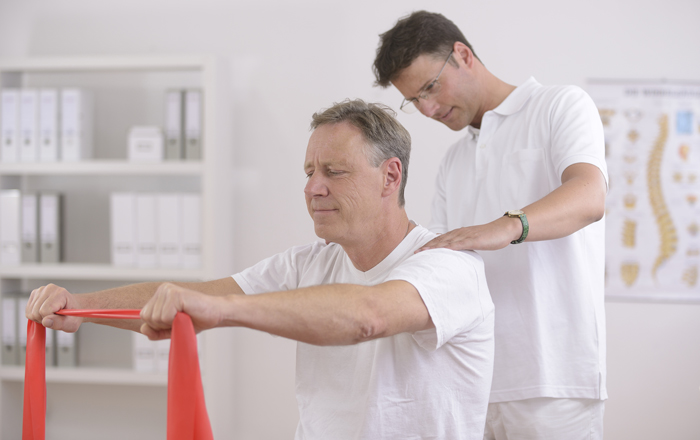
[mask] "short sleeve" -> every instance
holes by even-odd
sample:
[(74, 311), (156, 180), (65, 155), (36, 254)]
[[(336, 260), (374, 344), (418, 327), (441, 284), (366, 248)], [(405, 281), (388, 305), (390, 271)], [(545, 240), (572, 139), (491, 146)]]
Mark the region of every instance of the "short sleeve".
[(261, 261), (255, 265), (231, 276), (246, 294), (255, 294), (294, 289), (298, 288), (301, 275), (310, 260), (319, 253), (325, 244), (319, 242), (311, 244), (294, 247)]
[(560, 178), (566, 168), (576, 163), (589, 163), (599, 168), (603, 174), (607, 184), (608, 178), (605, 158), (604, 133), (602, 123), (596, 106), (588, 94), (578, 87), (571, 86), (566, 88), (553, 104), (551, 113), (552, 147), (552, 161)]
[(433, 249), (413, 255), (392, 271), (386, 280), (403, 280), (412, 284), (418, 291), (427, 308), (436, 329), (417, 332), (412, 335), (419, 345), (429, 351), (436, 350), (456, 336), (470, 331), (482, 323), (493, 308), (486, 284), (483, 263), (480, 257), (474, 252), (455, 251), (444, 249)]

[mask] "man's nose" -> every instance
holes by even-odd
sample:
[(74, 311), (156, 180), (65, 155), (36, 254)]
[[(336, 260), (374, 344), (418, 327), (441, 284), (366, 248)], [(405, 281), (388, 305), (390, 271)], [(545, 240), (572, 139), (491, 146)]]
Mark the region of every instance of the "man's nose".
[(328, 194), (328, 190), (321, 176), (317, 173), (313, 173), (312, 175), (308, 177), (307, 182), (304, 189), (304, 193), (309, 197), (324, 196)]

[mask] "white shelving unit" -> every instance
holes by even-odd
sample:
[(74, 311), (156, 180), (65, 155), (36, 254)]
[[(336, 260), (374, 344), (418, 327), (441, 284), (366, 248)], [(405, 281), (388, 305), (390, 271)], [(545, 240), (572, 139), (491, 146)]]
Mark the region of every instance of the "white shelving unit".
[[(124, 57), (38, 58), (0, 61), (0, 87), (83, 87), (92, 91), (95, 98), (94, 159), (76, 163), (0, 163), (0, 188), (27, 191), (53, 190), (63, 193), (70, 212), (64, 214), (65, 262), (57, 264), (24, 264), (16, 266), (0, 266), (0, 295), (14, 291), (28, 292), (37, 287), (52, 282), (63, 286), (76, 294), (141, 281), (192, 281), (222, 278), (233, 273), (233, 213), (232, 150), (227, 121), (228, 105), (221, 97), (225, 96), (220, 65), (214, 58), (205, 56), (165, 57)], [(128, 332), (94, 325), (81, 327), (78, 345), (80, 365), (73, 369), (47, 368), (47, 433), (70, 433), (70, 438), (165, 438), (166, 375), (140, 373), (130, 369), (131, 336)], [(115, 267), (110, 264), (109, 235), (109, 193), (114, 191), (199, 192), (202, 199), (202, 265), (200, 269), (146, 269)], [(131, 163), (126, 158), (126, 138), (128, 129), (135, 125), (164, 125), (164, 91), (171, 88), (200, 88), (203, 92), (202, 161), (168, 161), (160, 163)], [(216, 438), (225, 438), (232, 430), (232, 331), (216, 330), (202, 334), (202, 372), (209, 415)], [(20, 438), (24, 368), (19, 366), (0, 366), (0, 440)], [(123, 414), (112, 422), (108, 414)], [(124, 418), (132, 417), (135, 423), (124, 423)]]

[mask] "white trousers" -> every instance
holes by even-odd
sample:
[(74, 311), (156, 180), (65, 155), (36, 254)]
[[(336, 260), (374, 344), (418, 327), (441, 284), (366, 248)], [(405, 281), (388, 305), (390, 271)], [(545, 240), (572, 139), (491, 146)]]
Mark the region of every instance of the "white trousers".
[(589, 399), (544, 398), (535, 398), (531, 399), (488, 404), (484, 440), (601, 440), (603, 436), (603, 427), (604, 401)]

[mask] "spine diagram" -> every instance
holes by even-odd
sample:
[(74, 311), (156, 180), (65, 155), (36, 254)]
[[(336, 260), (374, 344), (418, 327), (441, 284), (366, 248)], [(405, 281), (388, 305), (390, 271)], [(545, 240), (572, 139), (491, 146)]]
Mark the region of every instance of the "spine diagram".
[(673, 224), (672, 220), (662, 193), (661, 180), (661, 164), (666, 143), (668, 136), (668, 115), (664, 114), (659, 118), (659, 134), (653, 146), (649, 159), (647, 170), (647, 180), (650, 202), (656, 221), (660, 237), (660, 245), (659, 254), (656, 259), (652, 271), (652, 275), (656, 279), (657, 270), (676, 252), (678, 239), (676, 230)]

